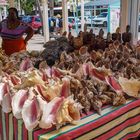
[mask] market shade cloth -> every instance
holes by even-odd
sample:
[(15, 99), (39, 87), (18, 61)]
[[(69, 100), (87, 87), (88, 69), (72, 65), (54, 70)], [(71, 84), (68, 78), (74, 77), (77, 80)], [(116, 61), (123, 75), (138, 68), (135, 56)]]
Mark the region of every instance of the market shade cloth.
[(102, 110), (102, 114), (101, 116), (94, 112), (89, 112), (89, 114), (87, 115), (83, 115), (82, 119), (79, 121), (77, 125), (68, 125), (58, 130), (54, 128), (48, 129), (49, 130), (45, 130), (38, 128), (37, 127), (34, 131), (28, 132), (25, 128), (24, 124), (22, 120), (17, 120), (13, 117), (12, 113), (8, 114), (6, 114), (1, 111), (0, 125), (2, 129), (0, 129), (1, 130), (0, 134), (2, 135), (2, 140), (46, 140), (50, 139), (61, 140), (69, 140), (74, 139), (81, 140), (86, 139), (86, 140), (90, 139), (103, 140), (113, 139), (115, 140), (119, 139), (124, 140), (131, 138), (136, 137), (140, 134), (140, 100), (129, 100), (125, 105), (117, 107), (107, 106), (105, 106)]

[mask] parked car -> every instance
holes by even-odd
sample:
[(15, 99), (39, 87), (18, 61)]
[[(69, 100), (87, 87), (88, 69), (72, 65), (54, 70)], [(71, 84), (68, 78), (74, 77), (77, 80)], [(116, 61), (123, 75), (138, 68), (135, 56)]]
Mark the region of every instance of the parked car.
[(85, 21), (86, 25), (90, 26), (93, 22), (93, 19), (96, 17), (94, 16), (90, 17), (92, 16), (88, 16)]
[(99, 26), (97, 25), (103, 25), (101, 26), (107, 27), (108, 15), (108, 13), (106, 12), (102, 12), (102, 13), (96, 16), (93, 20), (93, 25), (97, 26), (95, 25)]
[[(40, 17), (35, 15), (36, 16), (20, 16), (20, 19), (24, 22), (30, 24), (35, 32), (36, 33), (42, 34), (43, 31), (41, 19)], [(48, 20), (49, 24), (49, 28), (51, 32), (52, 31), (51, 24), (51, 19), (54, 23), (55, 25), (55, 18), (49, 17), (49, 22)]]

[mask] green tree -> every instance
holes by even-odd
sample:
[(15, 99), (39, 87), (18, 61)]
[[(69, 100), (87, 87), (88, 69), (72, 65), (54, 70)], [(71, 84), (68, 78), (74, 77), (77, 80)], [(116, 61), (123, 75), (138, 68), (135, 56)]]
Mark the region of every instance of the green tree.
[(25, 11), (25, 14), (32, 14), (33, 9), (36, 5), (35, 4), (35, 0), (23, 0), (19, 1), (21, 2), (21, 9)]

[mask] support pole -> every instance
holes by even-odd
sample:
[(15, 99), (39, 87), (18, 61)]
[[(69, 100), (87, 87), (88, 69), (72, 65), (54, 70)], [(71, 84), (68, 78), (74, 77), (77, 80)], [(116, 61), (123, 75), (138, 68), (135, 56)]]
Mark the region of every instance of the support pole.
[(7, 10), (5, 5), (3, 8), (3, 13), (4, 11), (3, 15), (4, 13), (3, 17), (4, 15), (4, 20), (7, 16)]
[(131, 0), (132, 2), (130, 16), (130, 28), (132, 35), (132, 43), (135, 44), (137, 43), (138, 37), (138, 28), (139, 24), (138, 26), (139, 20), (139, 8), (140, 0), (134, 0), (136, 1), (132, 0)]
[(94, 5), (94, 18), (96, 15), (96, 5)]
[(63, 25), (63, 32), (66, 31), (68, 32), (68, 11), (67, 0), (62, 0), (62, 11)]
[(128, 22), (128, 17), (129, 11), (128, 13), (129, 7), (128, 0), (123, 0), (119, 1), (121, 2), (121, 5), (120, 3), (121, 7), (120, 11), (121, 9), (120, 14), (121, 12), (120, 17), (121, 23), (120, 21), (121, 25), (120, 23), (121, 30), (121, 33), (125, 32), (125, 29), (126, 25), (130, 24)]
[(92, 10), (91, 8), (90, 13), (91, 23), (91, 27), (93, 27), (93, 19)]
[(2, 18), (2, 10), (0, 8), (0, 23), (3, 19)]
[(79, 19), (78, 16), (78, 0), (75, 1), (76, 9), (76, 27), (77, 31), (76, 29), (77, 35), (79, 33), (79, 29), (78, 20)]
[(127, 24), (128, 25), (130, 25), (130, 27), (132, 35), (132, 43), (135, 44), (136, 44), (136, 43), (138, 39), (138, 26), (139, 14), (139, 10), (140, 0), (121, 0), (121, 31), (122, 33), (125, 32)]
[(107, 31), (110, 32), (110, 21), (111, 23), (110, 16), (110, 5), (108, 5), (108, 13), (107, 26)]
[[(41, 4), (39, 0), (36, 0), (36, 3), (39, 14), (41, 20), (42, 26), (43, 24), (43, 16), (41, 8), (40, 4), (41, 6)], [(44, 32), (44, 29), (43, 30)], [(43, 32), (43, 34), (44, 34), (44, 33)]]
[(81, 0), (81, 29), (84, 33), (84, 26), (85, 22), (84, 17), (84, 0)]
[(50, 0), (50, 17), (53, 17), (54, 15), (54, 0)]
[(20, 15), (21, 13), (21, 9), (20, 0), (16, 1), (18, 2), (17, 4), (17, 8)]
[(48, 42), (49, 40), (49, 30), (48, 17), (48, 0), (42, 0), (43, 12), (43, 23), (44, 37), (44, 43)]
[(75, 24), (76, 34), (77, 37), (78, 33), (78, 29), (77, 22), (77, 18), (75, 12), (77, 13), (77, 9), (76, 2), (75, 0), (72, 0), (73, 6), (73, 12)]

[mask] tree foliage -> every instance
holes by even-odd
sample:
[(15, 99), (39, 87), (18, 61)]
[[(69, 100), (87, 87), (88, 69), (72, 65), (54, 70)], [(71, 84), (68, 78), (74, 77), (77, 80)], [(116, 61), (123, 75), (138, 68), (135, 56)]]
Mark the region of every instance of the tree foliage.
[(28, 14), (32, 14), (33, 9), (35, 6), (35, 0), (23, 0), (19, 1), (21, 2), (21, 9), (24, 10), (26, 15)]

